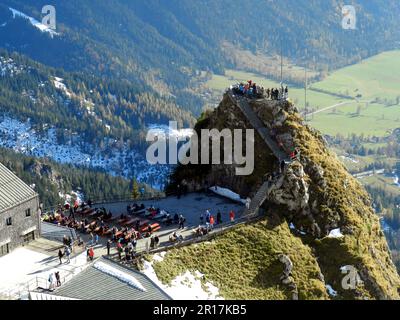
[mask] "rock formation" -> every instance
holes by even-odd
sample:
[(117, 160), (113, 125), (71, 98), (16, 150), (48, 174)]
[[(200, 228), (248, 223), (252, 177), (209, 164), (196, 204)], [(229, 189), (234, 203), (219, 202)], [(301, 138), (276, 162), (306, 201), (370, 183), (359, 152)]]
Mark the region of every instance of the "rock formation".
[[(278, 177), (272, 181), (264, 207), (267, 219), (276, 213), (282, 221), (296, 227), (292, 229), (292, 237), (299, 237), (305, 246), (310, 246), (320, 268), (323, 281), (333, 287), (338, 293), (336, 298), (349, 299), (399, 299), (400, 278), (392, 261), (386, 240), (382, 232), (378, 218), (371, 206), (370, 198), (360, 183), (350, 175), (334, 153), (329, 148), (321, 133), (305, 124), (292, 103), (288, 101), (272, 101), (264, 99), (248, 100), (249, 105), (285, 152), (299, 151), (299, 158), (286, 166), (283, 172), (277, 175), (281, 164), (257, 133), (255, 139), (255, 170), (251, 176), (235, 176), (235, 165), (201, 166), (180, 166), (173, 175), (171, 187), (183, 179), (187, 180), (190, 191), (202, 190), (208, 185), (217, 185), (228, 188), (238, 193), (244, 198), (254, 196), (269, 174)], [(196, 126), (196, 131), (202, 128), (233, 129), (244, 129), (251, 128), (250, 122), (233, 101), (226, 94), (216, 111), (205, 113)], [(341, 267), (352, 264), (358, 271), (364, 285), (351, 290), (346, 290), (341, 287), (342, 276)], [(291, 283), (290, 278), (286, 277), (283, 281)], [(282, 260), (287, 254), (283, 252)]]

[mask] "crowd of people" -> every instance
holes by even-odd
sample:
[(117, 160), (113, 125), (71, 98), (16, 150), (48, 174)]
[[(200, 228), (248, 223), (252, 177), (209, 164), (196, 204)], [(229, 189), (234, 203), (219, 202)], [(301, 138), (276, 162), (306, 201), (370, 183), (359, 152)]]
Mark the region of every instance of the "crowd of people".
[[(184, 241), (187, 221), (182, 213), (170, 213), (154, 206), (147, 207), (143, 204), (129, 204), (126, 208), (126, 213), (116, 215), (105, 208), (92, 208), (92, 204), (86, 203), (73, 205), (66, 204), (58, 207), (53, 213), (44, 213), (42, 217), (43, 221), (75, 229), (79, 233), (75, 242), (69, 237), (64, 237), (63, 246), (58, 253), (59, 264), (70, 263), (75, 245), (82, 246), (86, 251), (88, 262), (93, 261), (95, 256), (95, 247), (102, 242), (101, 238), (107, 238), (103, 243), (107, 251), (107, 255), (111, 255), (113, 250), (121, 260), (129, 262), (136, 261), (138, 241), (144, 239), (143, 245), (147, 252), (158, 248), (162, 243), (157, 231), (161, 230), (161, 224), (170, 227), (176, 224), (176, 229), (172, 228), (171, 233), (165, 241), (166, 244), (180, 243)], [(218, 210), (215, 214), (211, 214), (211, 208), (200, 214), (200, 223), (199, 228), (195, 229), (195, 233), (202, 236), (211, 232), (215, 226), (220, 225), (224, 222), (222, 213)], [(229, 220), (234, 223), (235, 215), (233, 209), (229, 214)], [(184, 194), (186, 190), (182, 187), (180, 195)], [(84, 233), (85, 243), (80, 237)]]
[(231, 87), (233, 93), (250, 98), (264, 98), (274, 100), (284, 100), (288, 99), (288, 86), (284, 87), (282, 86), (279, 88), (270, 88), (264, 89), (266, 88), (258, 86), (251, 79), (245, 83), (242, 82)]

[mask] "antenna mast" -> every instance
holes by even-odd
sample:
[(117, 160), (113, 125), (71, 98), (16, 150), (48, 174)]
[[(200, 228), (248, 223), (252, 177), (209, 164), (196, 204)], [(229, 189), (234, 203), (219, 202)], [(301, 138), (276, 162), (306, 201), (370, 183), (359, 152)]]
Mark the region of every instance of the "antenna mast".
[(305, 66), (305, 121), (307, 121), (308, 110), (307, 101), (307, 88), (308, 84), (307, 73), (307, 66)]
[(283, 86), (283, 50), (282, 37), (280, 42), (281, 48), (281, 86)]

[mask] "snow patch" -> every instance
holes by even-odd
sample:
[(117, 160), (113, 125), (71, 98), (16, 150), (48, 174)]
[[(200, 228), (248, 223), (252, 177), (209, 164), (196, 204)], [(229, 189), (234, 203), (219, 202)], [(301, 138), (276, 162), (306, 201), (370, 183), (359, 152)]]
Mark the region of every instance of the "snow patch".
[(218, 187), (219, 186), (214, 186), (210, 188), (209, 189), (209, 190), (221, 196), (231, 199), (231, 200), (239, 202), (243, 204), (246, 204), (246, 200), (245, 199), (241, 199), (240, 195), (226, 188)]
[(33, 26), (40, 30), (40, 31), (44, 33), (45, 32), (49, 33), (51, 37), (60, 35), (58, 33), (51, 29), (47, 26), (41, 23), (35, 19), (17, 10), (10, 7), (9, 10), (12, 12), (14, 20), (17, 16), (18, 17), (29, 20), (29, 21), (32, 25)]
[(150, 124), (149, 126), (148, 124), (148, 129), (152, 131), (157, 135), (163, 136), (164, 135), (168, 138), (185, 139), (192, 136), (194, 134), (194, 130), (192, 129), (183, 129), (177, 130), (173, 129), (166, 125)]
[(348, 156), (340, 156), (343, 160), (354, 163), (354, 164), (358, 164), (359, 162), (359, 160), (357, 160)]
[(329, 233), (328, 238), (341, 238), (345, 236), (341, 233), (341, 232), (340, 228), (338, 228), (333, 230)]
[(394, 177), (394, 184), (399, 187), (400, 187), (400, 184), (399, 177), (400, 176), (396, 175)]
[[(154, 259), (152, 262), (144, 261), (144, 268), (143, 273), (170, 296), (174, 300), (224, 300), (219, 294), (219, 289), (210, 282), (203, 284), (201, 280), (205, 276), (197, 270), (193, 273), (188, 271), (172, 280), (170, 285), (164, 285), (158, 278), (154, 270), (153, 265)], [(162, 253), (163, 258), (166, 253)], [(160, 259), (161, 255), (155, 259)]]
[(160, 262), (162, 262), (163, 261), (166, 254), (166, 252), (162, 252), (160, 253), (156, 253), (153, 257), (153, 261)]
[(131, 286), (138, 289), (143, 292), (146, 292), (146, 290), (140, 282), (134, 277), (115, 268), (103, 262), (96, 262), (93, 267), (98, 270), (106, 274), (110, 275)]
[(64, 83), (63, 84), (64, 79), (56, 77), (55, 76), (53, 81), (55, 88), (61, 90), (69, 97), (71, 97), (71, 94)]
[(337, 291), (334, 290), (331, 285), (327, 284), (326, 287), (327, 290), (330, 296), (336, 297), (337, 295)]

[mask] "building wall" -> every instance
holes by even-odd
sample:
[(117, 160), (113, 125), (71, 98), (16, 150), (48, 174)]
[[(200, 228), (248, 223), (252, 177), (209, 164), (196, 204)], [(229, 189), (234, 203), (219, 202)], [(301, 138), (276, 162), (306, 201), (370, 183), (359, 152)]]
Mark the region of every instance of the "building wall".
[[(0, 246), (4, 243), (9, 241), (9, 248), (10, 252), (16, 248), (24, 244), (24, 238), (23, 233), (31, 229), (35, 228), (34, 233), (35, 239), (39, 237), (40, 233), (39, 212), (39, 202), (38, 197), (36, 197), (10, 209), (4, 211), (0, 213)], [(10, 216), (12, 219), (12, 225), (7, 227), (6, 221)], [(26, 217), (26, 209), (31, 209), (31, 217)]]

